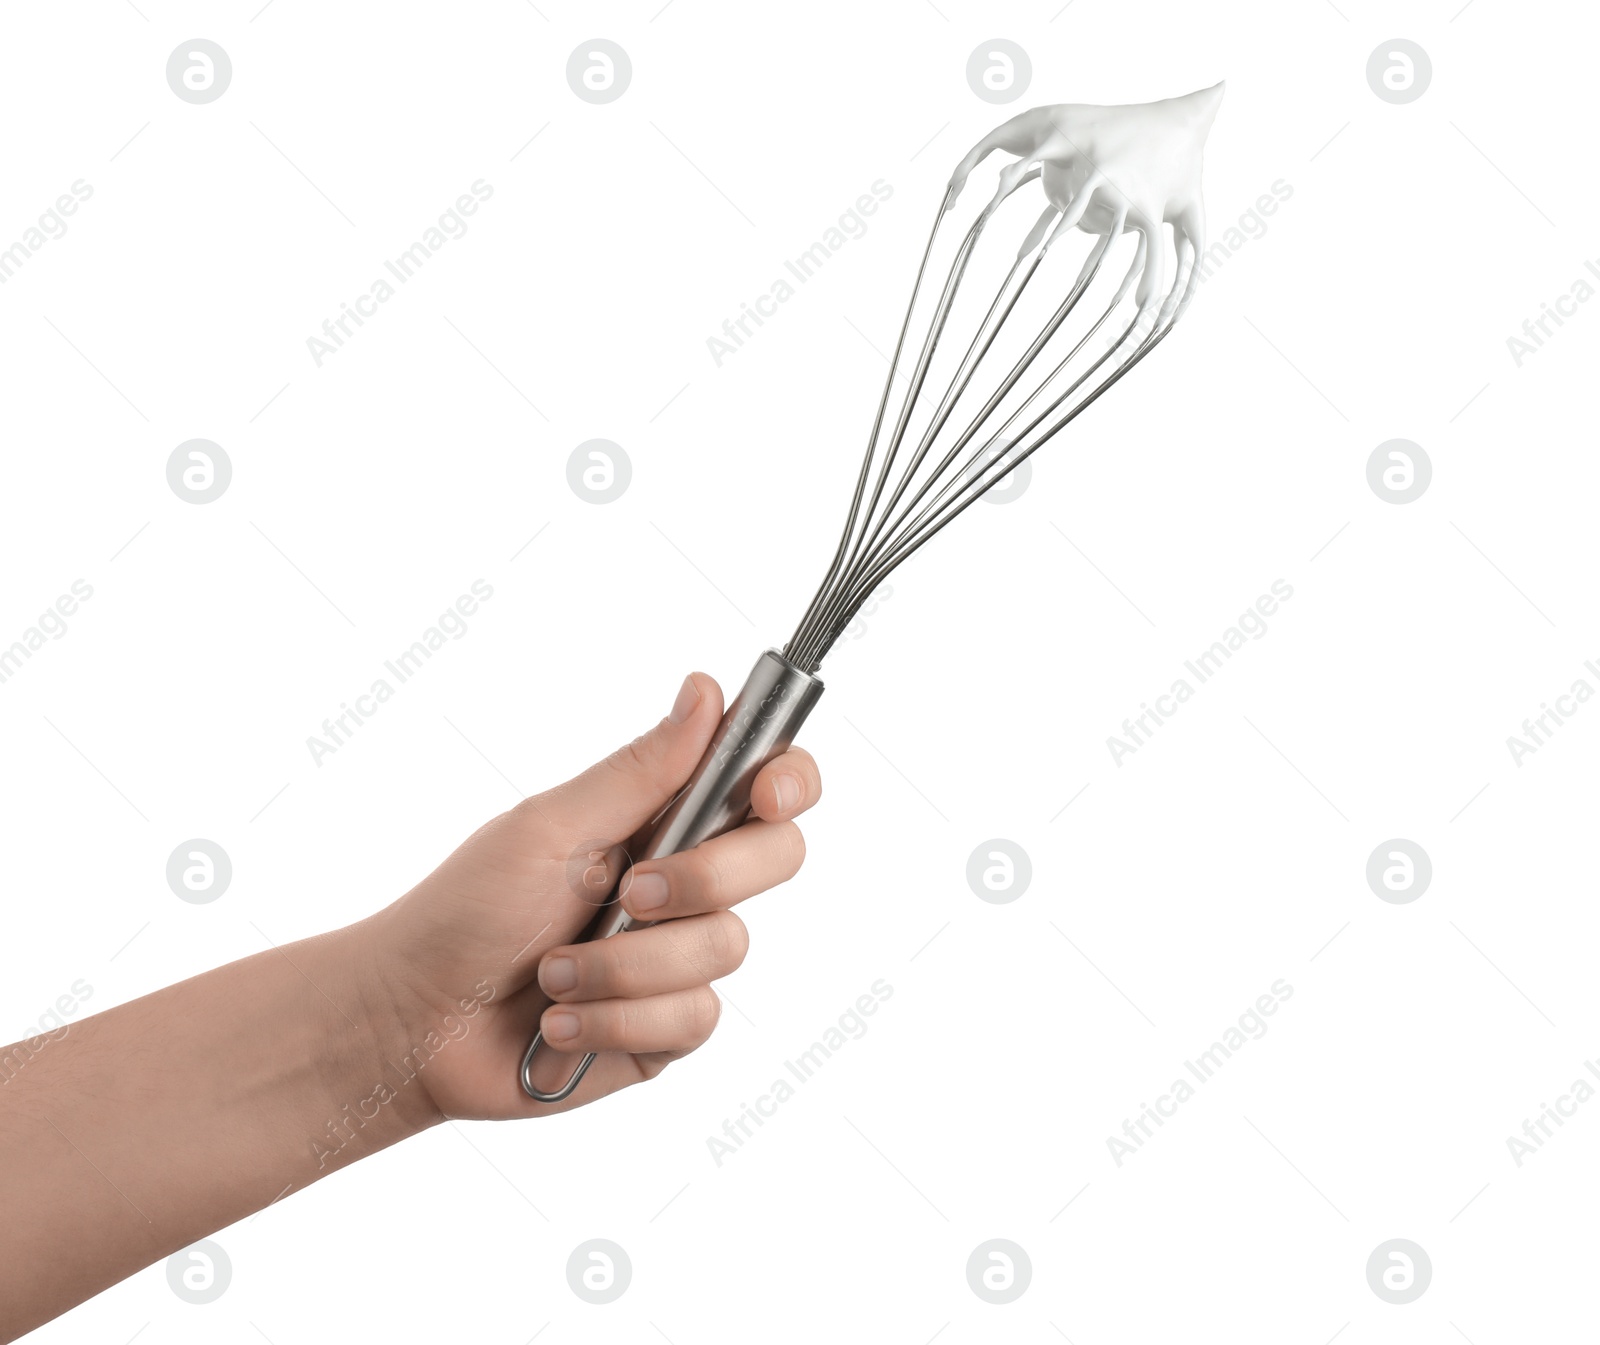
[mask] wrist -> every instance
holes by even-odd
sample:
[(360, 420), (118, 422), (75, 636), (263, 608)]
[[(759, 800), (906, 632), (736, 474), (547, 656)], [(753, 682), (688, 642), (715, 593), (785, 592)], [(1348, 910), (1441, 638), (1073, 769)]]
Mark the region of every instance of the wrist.
[(312, 941), (313, 946), (325, 944), (331, 979), (343, 988), (338, 1000), (351, 1002), (350, 1022), (335, 1013), (329, 1031), (347, 1045), (330, 1056), (329, 1086), (324, 1090), (328, 1114), (319, 1134), (311, 1137), (318, 1165), (328, 1168), (426, 1130), (444, 1119), (419, 1079), (415, 1065), (420, 1033), (418, 1007), (394, 973), (376, 916)]

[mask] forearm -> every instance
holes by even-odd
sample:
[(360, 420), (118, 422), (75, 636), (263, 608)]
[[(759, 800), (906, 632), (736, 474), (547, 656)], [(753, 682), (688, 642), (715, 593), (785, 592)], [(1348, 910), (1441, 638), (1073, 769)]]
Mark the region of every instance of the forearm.
[[(755, 819), (695, 849), (649, 862), (630, 887), (631, 914), (655, 924), (596, 942), (573, 944), (594, 915), (587, 891), (574, 890), (574, 858), (590, 854), (594, 837), (632, 835), (661, 812), (702, 758), (724, 711), (716, 683), (697, 675), (685, 679), (671, 712), (651, 730), (562, 787), (528, 799), (480, 828), (400, 900), (358, 925), (260, 954), (71, 1025), (57, 1039), (0, 1049), (0, 1341), (8, 1341), (131, 1274), (363, 1157), (444, 1119), (525, 1119), (575, 1107), (651, 1077), (704, 1042), (717, 1018), (711, 982), (738, 968), (749, 940), (732, 906), (793, 876), (805, 851), (794, 819), (818, 799), (821, 781), (811, 757), (794, 748), (765, 766), (750, 789)], [(546, 1026), (561, 1041), (560, 1078), (588, 1050), (599, 1054), (579, 1093), (556, 1108), (529, 1100), (517, 1069), (532, 1035)]]
[[(388, 1063), (405, 1055), (404, 1036), (383, 988), (367, 926), (359, 925), (230, 964), (83, 1021), (26, 1055), (6, 1047), (0, 1067), (0, 1145), (7, 1171), (4, 1219), (0, 1228), (0, 1339), (10, 1340), (105, 1287), (345, 1165), (424, 1128), (438, 1118), (425, 1093), (405, 1087)], [(392, 1086), (381, 1104), (372, 1099), (383, 1082)]]

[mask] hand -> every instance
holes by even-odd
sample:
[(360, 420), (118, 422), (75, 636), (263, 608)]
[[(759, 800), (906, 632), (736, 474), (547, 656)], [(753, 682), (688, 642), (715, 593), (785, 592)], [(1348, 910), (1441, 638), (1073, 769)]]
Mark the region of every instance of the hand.
[[(404, 898), (358, 924), (261, 952), (88, 1017), (63, 1032), (0, 1048), (8, 1062), (0, 1099), (0, 1152), (28, 1155), (8, 1172), (0, 1257), (10, 1276), (0, 1300), (0, 1339), (11, 1339), (131, 1273), (445, 1117), (502, 1118), (551, 1114), (652, 1076), (710, 1035), (719, 1004), (708, 983), (736, 969), (746, 950), (745, 928), (730, 906), (795, 874), (804, 852), (793, 818), (820, 797), (818, 770), (807, 753), (792, 750), (760, 771), (753, 788), (755, 819), (686, 853), (640, 865), (622, 900), (631, 913), (664, 924), (569, 948), (594, 913), (591, 852), (620, 867), (621, 850), (596, 837), (628, 838), (657, 814), (692, 773), (723, 714), (721, 692), (708, 676), (687, 678), (668, 718), (573, 781), (525, 801), (480, 829)], [(520, 1088), (519, 1062), (539, 1022), (563, 1050), (546, 1061), (553, 1089), (590, 1048), (602, 1053), (572, 1098), (558, 1107), (534, 1104)]]
[[(722, 693), (713, 678), (697, 673), (685, 680), (670, 714), (649, 731), (567, 783), (527, 799), (478, 830), (404, 898), (360, 926), (371, 945), (379, 979), (395, 1006), (400, 1033), (390, 1043), (405, 1088), (422, 1090), (439, 1117), (494, 1119), (554, 1114), (651, 1077), (707, 1040), (718, 1019), (719, 1001), (709, 983), (738, 968), (749, 944), (745, 925), (730, 907), (795, 875), (805, 854), (796, 818), (820, 798), (820, 775), (809, 753), (792, 748), (758, 773), (752, 792), (753, 820), (689, 851), (639, 864), (628, 877), (621, 903), (635, 919), (669, 922), (590, 943), (570, 944), (595, 915), (594, 891), (609, 892), (621, 867), (620, 853), (689, 779), (723, 714)], [(572, 1098), (558, 1105), (535, 1104), (522, 1091), (517, 1073), (528, 1042), (542, 1026), (540, 1086), (553, 1090), (590, 1050), (601, 1053)]]

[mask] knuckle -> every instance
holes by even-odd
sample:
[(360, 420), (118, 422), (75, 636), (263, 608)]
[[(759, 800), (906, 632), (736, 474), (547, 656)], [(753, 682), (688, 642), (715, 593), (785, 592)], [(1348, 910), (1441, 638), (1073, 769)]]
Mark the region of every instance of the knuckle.
[(684, 1026), (690, 1039), (699, 1042), (709, 1037), (718, 1023), (721, 1012), (721, 1000), (708, 985), (696, 989), (686, 997), (684, 1011)]
[(714, 905), (719, 904), (726, 898), (729, 876), (726, 866), (719, 858), (716, 848), (702, 846), (692, 852), (692, 879), (702, 901)]
[(475, 836), (494, 827), (504, 819), (510, 819), (511, 824), (525, 835), (536, 835), (546, 828), (548, 819), (540, 805), (543, 795), (528, 795), (514, 805), (504, 814), (479, 829)]
[(653, 1052), (637, 1056), (635, 1062), (644, 1082), (653, 1080), (665, 1070), (669, 1064), (686, 1052), (672, 1053), (672, 1054)]
[(614, 1006), (602, 1016), (595, 1034), (598, 1039), (618, 1049), (631, 1050), (640, 1029), (643, 1025), (643, 1017), (629, 1001), (624, 1000)]
[(606, 951), (602, 967), (594, 978), (594, 994), (632, 998), (646, 992), (649, 983), (650, 969), (648, 962), (639, 952), (637, 941), (625, 936), (619, 936), (603, 941)]
[(799, 871), (806, 857), (806, 844), (803, 833), (797, 824), (791, 821), (784, 824), (785, 866), (787, 872), (786, 876), (791, 878)]
[(655, 762), (649, 735), (641, 735), (619, 747), (605, 757), (604, 762), (607, 767), (623, 775), (634, 776), (648, 772)]
[(726, 975), (741, 965), (748, 951), (749, 937), (747, 928), (742, 920), (730, 910), (715, 913), (707, 919), (704, 929), (705, 949), (712, 977)]

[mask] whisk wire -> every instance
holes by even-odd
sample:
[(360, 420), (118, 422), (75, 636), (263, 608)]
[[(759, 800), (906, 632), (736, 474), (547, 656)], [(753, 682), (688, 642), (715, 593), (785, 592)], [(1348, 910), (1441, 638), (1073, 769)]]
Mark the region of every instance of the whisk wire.
[[(914, 535), (906, 538), (901, 546), (879, 560), (876, 565), (848, 581), (842, 606), (829, 628), (827, 643), (812, 653), (818, 665), (833, 641), (847, 628), (861, 607), (889, 574), (980, 498), (995, 484), (1039, 449), (1118, 381), (1163, 340), (1170, 329), (1170, 324), (1144, 340), (1104, 381), (1041, 436), (1013, 459), (998, 458), (976, 484), (957, 500), (949, 502), (943, 515)], [(1134, 324), (1130, 322), (1127, 334), (1132, 334)]]
[(785, 647), (785, 656), (797, 656), (799, 647), (809, 634), (812, 619), (822, 600), (838, 576), (850, 542), (870, 474), (874, 448), (880, 432), (897, 368), (916, 304), (950, 196), (948, 189), (928, 237), (918, 269), (879, 402), (841, 537), (827, 571), (790, 642)]
[[(1139, 304), (1125, 327), (1080, 374), (1071, 371), (1087, 346), (1121, 307), (1162, 241), (1141, 228), (1133, 260), (1106, 307), (1047, 374), (992, 431), (990, 423), (1089, 291), (1126, 225), (1121, 212), (1094, 243), (1068, 293), (930, 469), (929, 463), (985, 361), (1064, 226), (1080, 219), (1050, 206), (1039, 216), (999, 285), (898, 473), (896, 468), (957, 299), (980, 240), (1001, 197), (985, 208), (967, 229), (953, 257), (929, 318), (890, 431), (885, 433), (891, 394), (903, 361), (935, 245), (952, 196), (947, 191), (930, 233), (893, 353), (843, 531), (827, 573), (783, 653), (798, 667), (812, 673), (888, 575), (1060, 432), (1141, 361), (1163, 340), (1189, 303), (1198, 276), (1196, 251), (1179, 247), (1171, 287)], [(1015, 185), (1038, 176), (1036, 168)]]
[[(1033, 401), (1039, 397), (1115, 307), (1115, 300), (1085, 337), (1063, 359), (1045, 380), (980, 448), (974, 452), (954, 475), (947, 475), (948, 469), (958, 454), (976, 435), (987, 421), (988, 416), (1021, 377), (1037, 352), (1072, 311), (1097, 271), (1110, 239), (1104, 239), (1092, 251), (1077, 282), (1035, 343), (1013, 369), (1011, 374), (917, 490), (896, 518), (890, 530), (891, 539), (900, 528), (906, 517), (937, 480), (943, 482), (933, 504), (970, 479), (971, 465), (985, 456), (996, 442)], [(1042, 258), (1042, 254), (1034, 261), (1029, 278)], [(1020, 286), (1011, 306), (1020, 295)], [(891, 500), (889, 510), (893, 509), (895, 501)], [(917, 520), (926, 516), (926, 508)]]

